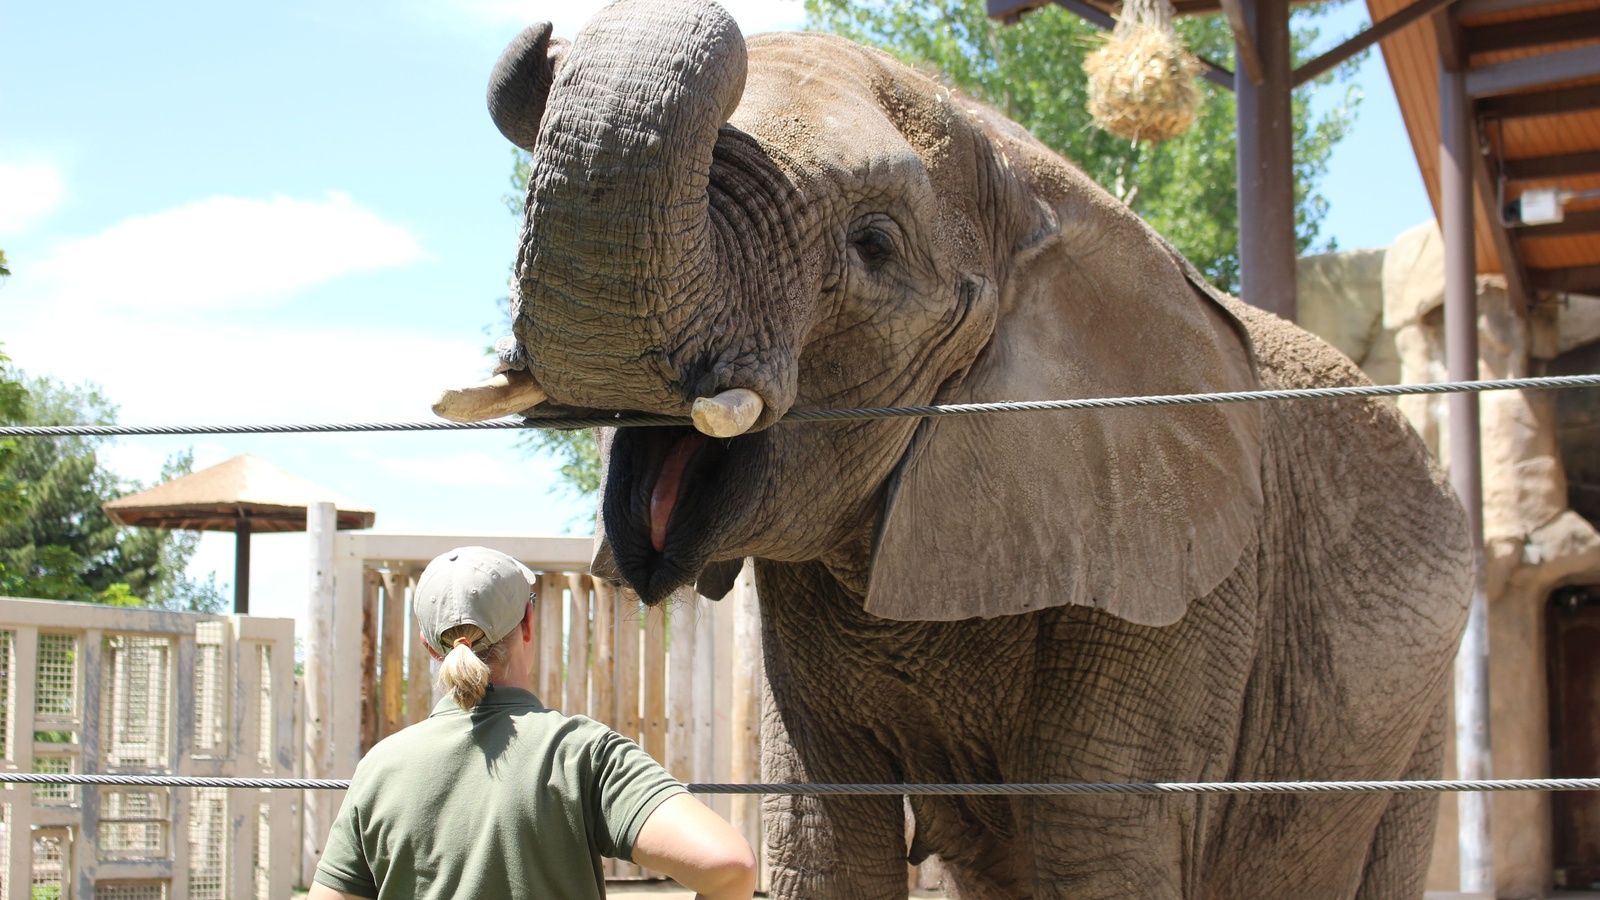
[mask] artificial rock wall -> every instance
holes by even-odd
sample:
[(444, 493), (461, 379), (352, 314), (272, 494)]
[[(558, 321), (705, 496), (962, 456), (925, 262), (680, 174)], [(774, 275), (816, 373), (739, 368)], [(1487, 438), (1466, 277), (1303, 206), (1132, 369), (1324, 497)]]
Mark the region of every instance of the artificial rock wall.
[[(1494, 777), (1544, 777), (1550, 774), (1545, 612), (1550, 591), (1566, 585), (1600, 585), (1600, 400), (1596, 391), (1542, 392), (1499, 391), (1480, 394), (1483, 463), (1486, 583), (1490, 609), (1491, 731)], [(1390, 248), (1308, 257), (1300, 261), (1300, 324), (1342, 349), (1378, 383), (1446, 381), (1443, 325), (1443, 245), (1435, 224), (1430, 222), (1402, 234)], [(1600, 299), (1578, 296), (1543, 298), (1528, 311), (1513, 305), (1499, 277), (1485, 276), (1478, 280), (1480, 378), (1600, 372)], [(1552, 818), (1548, 794), (1515, 792), (1494, 795), (1492, 811), (1499, 898), (1544, 897), (1552, 885)], [(1400, 407), (1438, 458), (1449, 465), (1447, 400), (1442, 395), (1398, 398)], [(1456, 808), (1453, 795), (1443, 795), (1428, 888), (1449, 891), (1457, 886)], [(1446, 777), (1454, 777), (1453, 739), (1447, 749)]]

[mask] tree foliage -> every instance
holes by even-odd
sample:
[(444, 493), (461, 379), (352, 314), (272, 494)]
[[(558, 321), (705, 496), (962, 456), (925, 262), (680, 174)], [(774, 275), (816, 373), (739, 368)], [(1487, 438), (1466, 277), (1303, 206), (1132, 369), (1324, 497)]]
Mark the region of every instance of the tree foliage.
[[(1203, 81), (1203, 101), (1193, 126), (1184, 135), (1157, 145), (1130, 143), (1095, 128), (1088, 113), (1084, 58), (1097, 46), (1103, 32), (1063, 9), (1048, 4), (1008, 27), (988, 19), (984, 0), (806, 0), (807, 28), (836, 33), (885, 50), (1001, 111), (1075, 164), (1150, 223), (1225, 291), (1237, 292), (1239, 279), (1235, 111), (1233, 93)], [(1358, 88), (1346, 87), (1339, 100), (1318, 116), (1312, 109), (1311, 90), (1344, 80), (1363, 56), (1358, 57), (1293, 92), (1297, 247), (1300, 251), (1334, 249), (1332, 241), (1317, 243), (1329, 201), (1316, 190), (1335, 145), (1350, 131), (1361, 96)], [(599, 457), (593, 438), (586, 432), (535, 431), (522, 440), (526, 449), (551, 453), (562, 462), (562, 474), (569, 488), (591, 495), (599, 485)], [(1180, 18), (1175, 24), (1190, 51), (1227, 67), (1233, 64), (1233, 35), (1221, 16)], [(1296, 65), (1319, 35), (1315, 20), (1325, 6), (1297, 9), (1292, 23)], [(504, 199), (512, 214), (522, 216), (530, 158), (515, 150), (510, 192)]]
[[(98, 452), (105, 439), (82, 437), (12, 439), (0, 444), (0, 595), (216, 612), (225, 606), (214, 576), (202, 582), (185, 577), (184, 570), (198, 544), (198, 533), (116, 527), (100, 508), (102, 503), (144, 487), (120, 478), (101, 463)], [(8, 424), (113, 424), (117, 408), (92, 386), (68, 386), (46, 378), (26, 379), (0, 356), (0, 418)], [(162, 481), (189, 472), (193, 454), (185, 452), (168, 459), (161, 474)]]
[[(1223, 290), (1238, 290), (1235, 109), (1233, 93), (1203, 81), (1203, 101), (1194, 124), (1184, 135), (1159, 144), (1130, 143), (1094, 127), (1088, 112), (1084, 61), (1104, 33), (1064, 9), (1048, 4), (1007, 27), (988, 18), (983, 0), (806, 0), (807, 27), (834, 32), (885, 50), (1001, 111), (1072, 162), (1148, 221)], [(1325, 115), (1312, 114), (1309, 85), (1296, 90), (1293, 101), (1297, 197), (1297, 240), (1301, 253), (1316, 245), (1328, 202), (1315, 190), (1333, 148), (1353, 122), (1360, 95), (1353, 87)], [(1174, 23), (1190, 51), (1225, 66), (1232, 66), (1233, 43), (1230, 28), (1219, 15), (1181, 18)], [(1314, 11), (1295, 13), (1294, 45), (1299, 55), (1318, 37)], [(1353, 63), (1314, 82), (1324, 86), (1351, 70)]]

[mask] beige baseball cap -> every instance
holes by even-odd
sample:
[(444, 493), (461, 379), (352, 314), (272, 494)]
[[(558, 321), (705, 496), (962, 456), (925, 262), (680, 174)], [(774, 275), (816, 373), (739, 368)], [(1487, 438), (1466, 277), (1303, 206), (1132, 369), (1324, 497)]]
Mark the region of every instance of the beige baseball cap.
[(535, 573), (505, 553), (483, 547), (471, 546), (455, 549), (432, 560), (421, 575), (415, 590), (414, 604), (419, 627), (431, 647), (441, 655), (448, 653), (439, 636), (457, 625), (474, 624), (486, 634), (488, 645), (500, 641), (520, 624), (533, 591)]

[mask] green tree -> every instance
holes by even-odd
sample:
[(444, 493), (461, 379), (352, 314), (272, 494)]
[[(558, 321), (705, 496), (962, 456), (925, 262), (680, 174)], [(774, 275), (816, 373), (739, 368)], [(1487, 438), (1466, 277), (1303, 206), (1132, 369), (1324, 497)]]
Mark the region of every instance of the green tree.
[[(105, 439), (82, 437), (12, 439), (0, 451), (0, 595), (211, 611), (223, 609), (223, 599), (213, 577), (202, 582), (187, 578), (183, 571), (198, 544), (198, 534), (115, 526), (100, 508), (102, 503), (143, 487), (122, 479), (101, 464), (98, 453)], [(0, 417), (12, 424), (112, 424), (117, 409), (93, 386), (74, 387), (43, 378), (25, 379), (5, 362), (0, 369)], [(169, 459), (160, 474), (163, 480), (189, 472), (193, 455), (186, 451)]]
[[(1053, 4), (1025, 15), (1017, 25), (1005, 26), (988, 18), (982, 0), (806, 0), (807, 27), (834, 32), (892, 53), (908, 63), (934, 72), (953, 86), (997, 108), (1082, 169), (1166, 236), (1218, 286), (1233, 292), (1238, 288), (1235, 115), (1233, 94), (1205, 81), (1196, 122), (1184, 135), (1159, 144), (1131, 143), (1095, 128), (1088, 113), (1084, 58), (1098, 46), (1104, 32)], [(1315, 246), (1328, 203), (1315, 189), (1334, 146), (1349, 131), (1360, 99), (1359, 90), (1351, 86), (1324, 116), (1312, 115), (1311, 89), (1348, 76), (1357, 59), (1293, 93), (1298, 239), (1301, 253)], [(1230, 29), (1220, 15), (1177, 19), (1176, 26), (1189, 50), (1224, 65), (1232, 65), (1233, 43)], [(1314, 24), (1319, 9), (1295, 12), (1294, 44), (1298, 57), (1320, 36)]]
[[(1103, 40), (1103, 32), (1063, 9), (1046, 5), (1007, 27), (987, 18), (984, 0), (806, 0), (807, 28), (837, 33), (885, 50), (1003, 112), (1073, 162), (1167, 237), (1219, 287), (1236, 293), (1239, 279), (1235, 112), (1233, 94), (1205, 81), (1196, 121), (1185, 134), (1160, 144), (1131, 143), (1095, 128), (1088, 113), (1084, 59)], [(1363, 56), (1358, 57), (1295, 91), (1292, 99), (1295, 140), (1296, 226), (1298, 250), (1334, 249), (1333, 241), (1317, 242), (1329, 202), (1317, 190), (1334, 146), (1350, 131), (1361, 97), (1359, 89), (1349, 85), (1323, 115), (1313, 114), (1311, 91), (1346, 79)], [(529, 432), (521, 444), (531, 452), (549, 452), (560, 460), (567, 487), (591, 495), (599, 485), (599, 459), (594, 440), (587, 432)], [(1180, 18), (1175, 24), (1189, 50), (1224, 65), (1233, 65), (1233, 35), (1221, 16)], [(1332, 3), (1295, 10), (1293, 36), (1297, 65), (1320, 35), (1315, 20)], [(520, 218), (530, 163), (528, 154), (515, 150), (507, 207)]]

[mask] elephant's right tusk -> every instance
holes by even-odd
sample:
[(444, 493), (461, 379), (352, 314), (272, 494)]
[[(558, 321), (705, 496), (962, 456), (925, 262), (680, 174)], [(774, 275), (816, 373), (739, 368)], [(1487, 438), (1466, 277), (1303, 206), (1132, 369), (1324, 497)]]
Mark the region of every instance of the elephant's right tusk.
[(434, 414), (451, 421), (465, 423), (485, 421), (520, 412), (543, 402), (548, 395), (530, 374), (518, 369), (497, 374), (481, 384), (470, 387), (442, 391), (432, 407)]
[(764, 400), (752, 390), (737, 388), (720, 393), (713, 397), (703, 397), (695, 399), (691, 414), (695, 428), (706, 435), (719, 438), (728, 438), (744, 434), (760, 416), (764, 408)]

